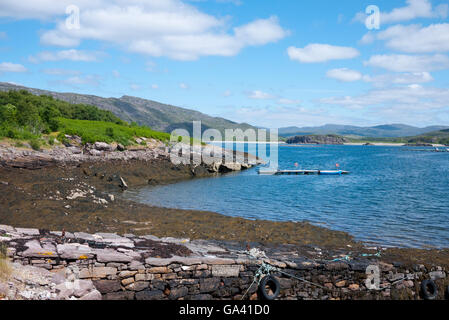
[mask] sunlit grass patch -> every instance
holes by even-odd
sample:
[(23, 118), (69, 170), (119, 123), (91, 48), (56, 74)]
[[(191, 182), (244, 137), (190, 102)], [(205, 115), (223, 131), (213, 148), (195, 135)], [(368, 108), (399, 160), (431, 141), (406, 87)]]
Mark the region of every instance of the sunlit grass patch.
[(83, 143), (87, 143), (104, 142), (109, 143), (116, 142), (127, 146), (135, 143), (134, 138), (139, 137), (151, 138), (162, 141), (167, 142), (170, 140), (170, 134), (156, 131), (144, 126), (140, 126), (122, 125), (109, 122), (84, 120), (76, 120), (61, 118), (58, 119), (60, 126), (59, 140), (63, 141), (65, 135), (75, 135), (81, 137)]
[(12, 269), (11, 268), (7, 255), (7, 247), (4, 243), (0, 243), (0, 280), (8, 280), (11, 274)]

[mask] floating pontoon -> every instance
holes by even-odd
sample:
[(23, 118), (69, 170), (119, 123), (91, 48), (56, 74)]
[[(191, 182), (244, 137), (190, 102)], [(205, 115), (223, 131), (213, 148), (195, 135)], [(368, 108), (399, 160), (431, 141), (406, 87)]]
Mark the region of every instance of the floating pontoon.
[(258, 173), (261, 175), (338, 175), (349, 174), (349, 172), (348, 171), (338, 170), (287, 170), (265, 169), (258, 169)]

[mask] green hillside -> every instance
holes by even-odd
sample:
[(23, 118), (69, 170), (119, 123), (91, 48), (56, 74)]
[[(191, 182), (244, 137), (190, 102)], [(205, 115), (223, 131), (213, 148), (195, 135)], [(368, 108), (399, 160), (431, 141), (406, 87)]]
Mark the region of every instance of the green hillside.
[(350, 138), (351, 142), (388, 142), (395, 143), (418, 144), (436, 144), (449, 145), (449, 129), (445, 129), (443, 130), (435, 131), (420, 135), (414, 136), (394, 138)]
[(95, 106), (100, 109), (108, 111), (121, 119), (130, 123), (135, 122), (140, 125), (148, 126), (155, 130), (169, 133), (176, 129), (186, 129), (192, 136), (192, 121), (202, 121), (202, 131), (212, 128), (218, 130), (224, 135), (224, 129), (241, 129), (244, 131), (250, 128), (256, 128), (246, 123), (237, 123), (218, 117), (213, 117), (200, 112), (157, 102), (155, 101), (128, 96), (124, 96), (120, 98), (105, 98), (92, 95), (87, 95), (72, 93), (62, 93), (18, 86), (13, 84), (0, 82), (0, 91), (19, 90), (25, 90), (35, 95), (46, 95), (54, 97), (56, 99), (74, 104), (83, 104)]
[(446, 129), (442, 130), (428, 133), (414, 137), (410, 137), (408, 140), (408, 143), (423, 143), (440, 144), (449, 145), (449, 129)]
[(100, 141), (105, 142), (117, 142), (126, 146), (134, 143), (132, 137), (146, 137), (166, 141), (170, 139), (170, 134), (154, 131), (148, 127), (135, 124), (130, 124), (122, 120), (109, 111), (102, 110), (94, 106), (83, 104), (74, 104), (58, 100), (46, 95), (38, 96), (32, 94), (27, 91), (13, 91), (0, 92), (0, 138), (8, 138), (16, 140), (29, 140), (31, 146), (38, 148), (42, 144), (52, 144), (54, 137), (53, 133), (59, 132), (58, 139), (63, 142), (66, 134), (81, 136), (83, 143)]

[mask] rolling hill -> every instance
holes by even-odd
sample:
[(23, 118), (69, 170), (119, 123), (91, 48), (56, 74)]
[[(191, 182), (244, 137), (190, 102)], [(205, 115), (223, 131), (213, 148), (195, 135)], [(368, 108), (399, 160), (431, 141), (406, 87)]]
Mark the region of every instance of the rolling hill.
[(409, 137), (408, 139), (408, 143), (423, 143), (438, 144), (449, 145), (449, 129), (445, 129), (443, 130), (442, 130), (431, 132), (413, 137)]
[(449, 126), (431, 126), (423, 128), (420, 128), (402, 124), (392, 124), (369, 127), (362, 127), (346, 125), (327, 124), (319, 127), (288, 127), (279, 129), (279, 135), (285, 137), (302, 135), (319, 134), (321, 135), (334, 134), (345, 136), (361, 137), (380, 138), (385, 138), (389, 137), (393, 138), (398, 137), (407, 137), (416, 136), (449, 128)]
[(135, 122), (139, 125), (143, 125), (148, 126), (157, 131), (170, 132), (176, 129), (187, 129), (192, 135), (192, 121), (202, 121), (202, 130), (204, 131), (210, 128), (216, 129), (223, 133), (225, 129), (238, 129), (246, 130), (250, 128), (257, 129), (247, 123), (236, 123), (226, 119), (207, 115), (200, 112), (161, 103), (155, 101), (129, 96), (124, 96), (120, 98), (105, 98), (97, 96), (72, 93), (63, 93), (19, 86), (10, 83), (0, 82), (0, 91), (19, 90), (25, 90), (30, 92), (35, 95), (48, 95), (60, 100), (75, 104), (83, 104), (92, 105), (104, 110), (110, 111), (121, 119), (130, 122)]

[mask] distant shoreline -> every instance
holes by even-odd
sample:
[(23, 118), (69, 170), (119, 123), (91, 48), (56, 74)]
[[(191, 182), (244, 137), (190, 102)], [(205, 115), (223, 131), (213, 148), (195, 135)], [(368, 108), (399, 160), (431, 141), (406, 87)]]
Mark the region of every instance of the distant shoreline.
[(372, 146), (403, 146), (407, 145), (404, 143), (390, 143), (384, 142), (386, 143), (376, 142), (361, 142), (359, 143), (344, 143), (344, 145), (360, 146), (364, 146), (368, 144), (367, 143)]
[[(368, 144), (367, 143), (372, 146), (410, 146), (405, 143), (392, 143), (372, 142), (363, 142), (359, 143), (344, 143), (344, 145), (360, 146), (364, 146)], [(439, 144), (432, 144), (432, 147), (446, 147), (445, 145)], [(410, 147), (412, 147), (411, 145)]]
[(271, 142), (265, 141), (267, 142), (251, 141), (212, 141), (210, 142), (206, 142), (207, 144), (218, 143), (236, 143), (245, 144), (243, 143), (252, 144), (286, 144), (286, 142), (281, 141)]

